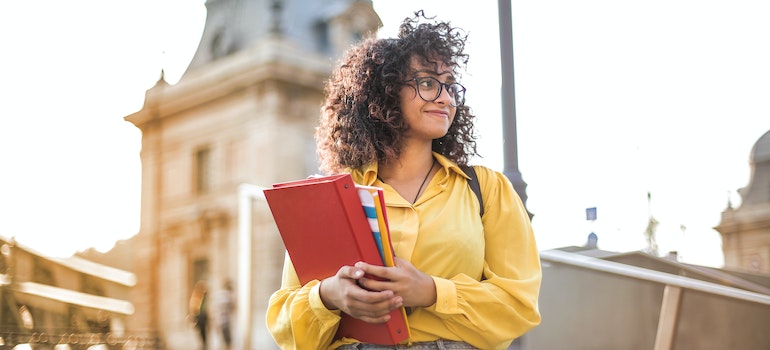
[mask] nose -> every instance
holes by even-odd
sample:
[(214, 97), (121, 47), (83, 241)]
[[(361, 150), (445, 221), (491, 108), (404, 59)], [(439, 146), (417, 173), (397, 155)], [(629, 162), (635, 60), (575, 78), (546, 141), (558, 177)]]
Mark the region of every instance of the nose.
[(436, 98), (435, 102), (443, 104), (450, 104), (451, 101), (452, 103), (454, 98), (449, 94), (449, 88), (447, 84), (441, 83), (438, 97)]

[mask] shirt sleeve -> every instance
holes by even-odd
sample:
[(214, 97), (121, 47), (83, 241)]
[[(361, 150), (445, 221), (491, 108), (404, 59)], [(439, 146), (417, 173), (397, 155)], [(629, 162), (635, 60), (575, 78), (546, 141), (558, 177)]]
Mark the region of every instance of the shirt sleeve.
[(266, 318), (267, 326), (272, 336), (281, 349), (325, 349), (329, 347), (336, 333), (340, 319), (340, 310), (327, 310), (320, 298), (320, 281), (316, 280), (311, 281), (301, 287), (291, 262), (287, 255), (285, 259), (282, 279), (281, 288), (270, 297)]
[(453, 333), (475, 346), (486, 349), (506, 348), (511, 341), (538, 325), (541, 319), (538, 307), (538, 298), (542, 275), (538, 250), (528, 213), (509, 181), (503, 174), (484, 167), (476, 167), (481, 186), (485, 212), (482, 218), (485, 241), (485, 254), (482, 280), (480, 281), (463, 274), (448, 278), (433, 277), (436, 285), (437, 303), (426, 309), (439, 317)]

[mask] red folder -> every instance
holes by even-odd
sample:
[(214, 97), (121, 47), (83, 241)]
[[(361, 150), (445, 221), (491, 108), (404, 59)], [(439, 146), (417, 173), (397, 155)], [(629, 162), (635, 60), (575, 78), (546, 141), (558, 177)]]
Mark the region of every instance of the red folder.
[[(266, 189), (264, 193), (277, 226), (300, 281), (303, 285), (312, 280), (320, 280), (333, 275), (343, 266), (352, 265), (359, 261), (377, 265), (383, 265), (382, 261), (354, 183), (350, 174), (335, 175), (276, 184), (270, 189)], [(343, 313), (337, 333), (337, 338), (346, 337), (373, 344), (395, 345), (409, 338), (409, 332), (406, 319), (402, 310), (396, 309), (391, 312), (391, 318), (387, 323), (375, 324), (368, 323)]]

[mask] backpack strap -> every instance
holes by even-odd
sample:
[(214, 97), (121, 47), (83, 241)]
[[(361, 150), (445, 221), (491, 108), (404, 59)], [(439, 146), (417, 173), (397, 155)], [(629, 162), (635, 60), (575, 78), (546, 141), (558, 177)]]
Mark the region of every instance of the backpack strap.
[(479, 215), (483, 217), (484, 211), (483, 198), (481, 194), (480, 184), (475, 170), (473, 166), (467, 165), (462, 165), (461, 168), (470, 178), (468, 181), (470, 187), (476, 196), (478, 200), (480, 207), (480, 211)]

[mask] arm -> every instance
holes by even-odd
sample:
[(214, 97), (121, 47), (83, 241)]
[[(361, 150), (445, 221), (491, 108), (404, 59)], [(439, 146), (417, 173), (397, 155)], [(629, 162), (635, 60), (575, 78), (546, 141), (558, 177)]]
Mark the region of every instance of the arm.
[[(413, 336), (427, 340), (439, 338), (462, 340), (483, 349), (502, 348), (540, 322), (537, 304), (541, 275), (539, 256), (527, 213), (507, 178), (486, 168), (477, 168), (486, 207), (483, 221), (479, 217), (478, 209), (467, 210), (470, 205), (478, 202), (463, 179), (457, 184), (461, 199), (454, 196), (459, 212), (451, 211), (445, 216), (439, 216), (432, 222), (424, 221), (419, 225), (427, 231), (421, 232), (423, 245), (412, 257), (415, 261), (397, 260), (397, 269), (364, 265), (366, 272), (386, 279), (387, 281), (363, 280), (363, 286), (376, 290), (392, 290), (404, 298), (404, 306), (417, 307), (409, 318)], [(455, 227), (468, 227), (458, 231)]]
[(458, 275), (448, 279), (434, 277), (437, 288), (437, 302), (429, 310), (446, 322), (452, 328), (463, 334), (467, 341), (482, 348), (490, 348), (519, 337), (540, 323), (540, 316), (537, 305), (541, 279), (541, 270), (539, 256), (534, 235), (527, 212), (508, 179), (502, 174), (483, 167), (476, 167), (484, 198), (485, 213), (482, 219), (484, 230), (485, 252), (482, 282), (465, 275)]
[(339, 324), (341, 312), (371, 323), (380, 323), (388, 321), (390, 311), (402, 306), (402, 298), (394, 295), (393, 291), (368, 291), (357, 285), (357, 280), (363, 278), (364, 271), (354, 266), (342, 266), (336, 274), (321, 281), (311, 281), (301, 287), (287, 255), (285, 262), (281, 289), (274, 293), (270, 299), (267, 316), (268, 327), (276, 342), (283, 348), (322, 349), (327, 348), (332, 342)]
[(331, 344), (340, 320), (340, 312), (328, 310), (321, 300), (319, 292), (320, 282), (316, 280), (309, 282), (305, 285), (301, 286), (288, 256), (286, 255), (283, 270), (281, 288), (270, 297), (266, 318), (268, 329), (279, 347), (283, 349), (325, 349)]

